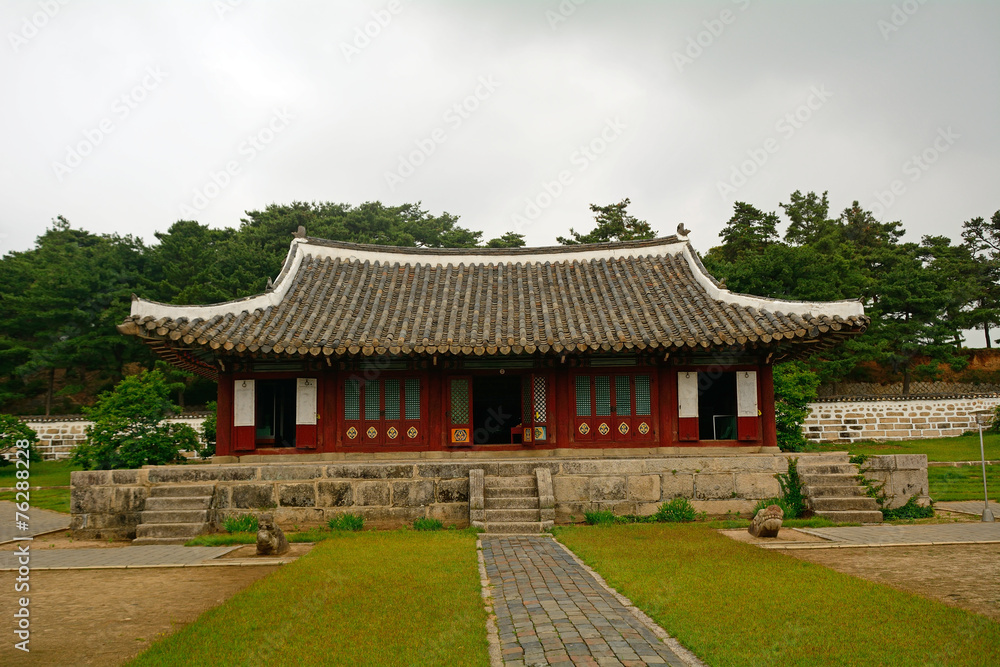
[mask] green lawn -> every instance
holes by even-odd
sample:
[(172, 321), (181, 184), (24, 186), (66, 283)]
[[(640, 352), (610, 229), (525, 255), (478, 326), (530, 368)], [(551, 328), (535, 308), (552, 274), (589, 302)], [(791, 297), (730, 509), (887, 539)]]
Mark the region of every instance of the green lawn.
[[(977, 461), (981, 459), (979, 435), (974, 435), (943, 438), (885, 442), (863, 441), (849, 444), (841, 443), (827, 443), (811, 445), (810, 451), (848, 451), (852, 454), (880, 455), (885, 454), (927, 454), (929, 461)], [(1000, 460), (1000, 434), (984, 434), (985, 453), (987, 460)]]
[(706, 527), (694, 525), (644, 524), (620, 526), (560, 528), (556, 535), (618, 590), (707, 663), (714, 666), (805, 665), (1000, 665), (1000, 625), (987, 618), (777, 553), (732, 540)]
[(417, 532), (409, 531), (342, 533), (315, 546), (310, 553), (244, 590), (220, 606), (202, 614), (197, 621), (157, 643), (131, 663), (135, 665), (266, 665), (270, 664), (377, 665), (489, 665), (487, 643), (474, 536), (464, 531)]
[[(70, 489), (45, 489), (39, 490), (35, 489), (27, 492), (29, 495), (29, 506), (68, 514), (70, 513)], [(14, 502), (20, 502), (22, 498), (16, 498), (16, 492), (9, 491), (7, 492), (0, 492), (0, 500), (4, 500)]]
[[(28, 480), (31, 486), (70, 486), (70, 472), (83, 469), (79, 466), (71, 464), (68, 460), (32, 462), (28, 468), (29, 476)], [(0, 487), (13, 487), (18, 480), (15, 476), (16, 470), (24, 470), (24, 468), (11, 465), (0, 468)]]
[[(947, 467), (928, 467), (929, 496), (936, 501), (983, 500), (983, 489), (982, 466)], [(990, 498), (994, 500), (1000, 500), (1000, 465), (988, 465), (986, 469), (987, 475), (987, 484)]]

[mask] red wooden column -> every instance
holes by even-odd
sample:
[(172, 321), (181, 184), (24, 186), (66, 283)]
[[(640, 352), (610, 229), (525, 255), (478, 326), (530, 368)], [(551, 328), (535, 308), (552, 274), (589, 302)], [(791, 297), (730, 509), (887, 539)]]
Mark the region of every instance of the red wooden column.
[(217, 386), (217, 415), (216, 456), (228, 456), (233, 454), (232, 437), (233, 409), (233, 379), (230, 373), (220, 373)]
[(672, 368), (664, 366), (658, 369), (657, 377), (658, 393), (659, 425), (657, 446), (666, 447), (676, 445), (676, 420), (677, 408), (676, 375)]
[(761, 445), (767, 447), (777, 447), (776, 428), (775, 401), (773, 382), (773, 367), (768, 364), (762, 364), (759, 369), (758, 377), (759, 391), (759, 407), (761, 414)]

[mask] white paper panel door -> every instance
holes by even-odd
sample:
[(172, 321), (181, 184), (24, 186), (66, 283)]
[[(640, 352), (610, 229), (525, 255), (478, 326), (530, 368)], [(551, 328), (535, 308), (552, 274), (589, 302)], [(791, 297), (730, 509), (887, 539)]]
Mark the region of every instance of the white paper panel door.
[(737, 371), (737, 411), (739, 417), (758, 417), (757, 388), (757, 371)]
[(317, 401), (317, 392), (316, 388), (317, 382), (316, 378), (297, 378), (296, 407), (296, 425), (316, 425)]
[(236, 380), (234, 394), (234, 426), (254, 426), (255, 422), (255, 380)]
[(694, 371), (678, 373), (678, 416), (682, 418), (699, 417), (698, 404), (698, 373)]

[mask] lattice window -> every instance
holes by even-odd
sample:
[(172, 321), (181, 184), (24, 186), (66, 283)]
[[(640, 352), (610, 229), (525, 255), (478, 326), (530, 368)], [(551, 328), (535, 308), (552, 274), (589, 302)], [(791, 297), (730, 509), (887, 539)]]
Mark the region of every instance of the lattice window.
[(525, 375), (522, 380), (522, 424), (529, 424), (533, 422), (532, 415), (531, 381), (531, 375)]
[(346, 379), (344, 389), (345, 420), (356, 420), (360, 419), (360, 382), (356, 379)]
[(534, 388), (534, 421), (541, 423), (547, 422), (546, 384), (546, 378), (543, 376), (534, 376), (533, 380)]
[(577, 376), (575, 381), (576, 385), (576, 416), (591, 416), (591, 381), (589, 376)]
[(366, 420), (378, 420), (380, 417), (380, 384), (379, 380), (370, 380), (365, 382), (365, 401), (364, 399), (365, 409), (364, 411)]
[(634, 380), (635, 382), (635, 399), (636, 415), (641, 416), (647, 416), (651, 415), (650, 377), (647, 375), (636, 375)]
[(400, 400), (401, 396), (400, 387), (400, 380), (395, 378), (385, 379), (384, 385), (385, 399), (385, 419), (393, 421), (400, 419)]
[(450, 387), (451, 405), (451, 422), (454, 424), (467, 424), (469, 421), (469, 384), (468, 379), (452, 379)]
[(612, 413), (610, 408), (611, 404), (610, 379), (608, 376), (594, 376), (595, 386), (596, 412), (596, 416), (608, 416)]
[(620, 416), (631, 416), (631, 378), (628, 376), (615, 376), (616, 396), (616, 414)]
[(419, 378), (406, 378), (404, 384), (405, 419), (420, 419), (420, 382)]

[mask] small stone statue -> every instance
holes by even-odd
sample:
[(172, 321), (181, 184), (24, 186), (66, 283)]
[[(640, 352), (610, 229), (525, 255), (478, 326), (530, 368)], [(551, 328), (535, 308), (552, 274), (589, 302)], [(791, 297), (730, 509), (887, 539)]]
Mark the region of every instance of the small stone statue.
[(257, 555), (281, 555), (285, 553), (289, 550), (289, 544), (283, 532), (274, 522), (273, 515), (269, 513), (265, 513), (260, 516), (258, 522), (259, 526), (257, 536)]
[(777, 537), (783, 521), (783, 511), (780, 506), (773, 504), (758, 511), (747, 531), (752, 535), (756, 537)]

